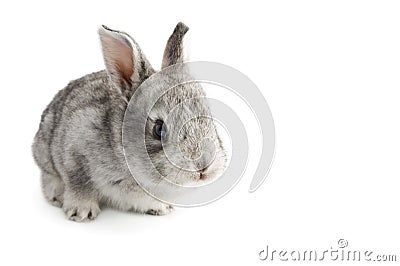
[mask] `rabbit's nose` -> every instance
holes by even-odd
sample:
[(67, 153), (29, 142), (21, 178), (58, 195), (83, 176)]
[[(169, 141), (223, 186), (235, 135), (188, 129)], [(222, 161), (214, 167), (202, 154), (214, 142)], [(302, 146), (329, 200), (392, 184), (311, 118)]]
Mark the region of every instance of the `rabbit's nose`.
[(207, 176), (205, 173), (205, 171), (206, 171), (208, 167), (206, 167), (200, 170), (198, 170), (199, 174), (199, 179), (201, 180), (205, 180)]
[(202, 173), (200, 173), (200, 178), (199, 176), (200, 180), (205, 180), (206, 179), (206, 175)]
[(208, 168), (208, 166), (207, 166), (203, 168), (199, 170), (198, 169), (199, 175), (199, 179), (202, 180), (206, 179), (207, 175), (205, 173)]

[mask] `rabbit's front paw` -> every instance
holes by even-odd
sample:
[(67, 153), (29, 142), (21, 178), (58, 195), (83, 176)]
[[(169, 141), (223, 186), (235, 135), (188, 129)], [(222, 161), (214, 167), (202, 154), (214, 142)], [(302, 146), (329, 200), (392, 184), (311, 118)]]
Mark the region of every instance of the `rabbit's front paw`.
[(79, 202), (76, 204), (66, 205), (64, 202), (64, 207), (63, 209), (68, 219), (77, 222), (85, 222), (93, 220), (97, 217), (100, 212), (100, 209), (98, 203), (93, 201), (82, 201), (84, 202)]
[(164, 215), (171, 213), (174, 209), (171, 205), (162, 204), (161, 207), (154, 209), (153, 208), (146, 211), (145, 213), (151, 215), (159, 216)]

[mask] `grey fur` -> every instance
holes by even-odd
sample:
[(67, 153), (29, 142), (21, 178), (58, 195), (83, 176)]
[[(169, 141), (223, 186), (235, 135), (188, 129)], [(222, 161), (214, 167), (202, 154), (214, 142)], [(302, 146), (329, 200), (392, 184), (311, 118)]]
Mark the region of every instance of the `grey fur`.
[[(62, 207), (68, 219), (76, 221), (86, 221), (94, 219), (100, 212), (100, 206), (108, 206), (128, 211), (160, 215), (169, 213), (173, 208), (157, 200), (148, 195), (139, 187), (130, 174), (124, 158), (121, 135), (123, 120), (128, 101), (138, 86), (155, 72), (135, 41), (126, 34), (103, 27), (99, 31), (100, 37), (109, 34), (117, 41), (128, 42), (133, 50), (134, 70), (129, 80), (124, 79), (119, 73), (109, 67), (105, 70), (90, 74), (71, 82), (57, 94), (42, 114), (40, 125), (32, 146), (33, 156), (41, 171), (42, 190), (46, 199), (55, 206)], [(163, 153), (160, 142), (153, 137), (151, 130), (155, 119), (163, 119), (171, 108), (188, 99), (205, 94), (199, 85), (185, 84), (172, 89), (160, 98), (149, 116), (145, 138), (148, 152), (157, 169), (166, 176), (175, 176), (178, 183), (188, 183), (198, 180), (198, 173), (180, 171), (169, 164)], [(201, 136), (210, 135), (219, 142), (220, 160), (215, 165), (216, 170), (209, 174), (214, 176), (226, 162), (225, 152), (213, 124), (200, 119), (189, 123), (182, 136), (183, 151), (190, 154), (196, 152), (192, 147)], [(182, 61), (182, 39), (188, 28), (179, 22), (169, 40), (164, 55), (163, 64), (172, 64)], [(191, 113), (209, 113), (207, 103), (203, 100), (190, 101), (189, 112), (173, 119), (183, 119)], [(110, 51), (104, 49), (105, 44), (102, 42), (105, 61)]]
[(163, 57), (162, 68), (168, 67), (168, 66), (183, 62), (183, 39), (185, 35), (189, 29), (184, 23), (180, 22), (179, 22), (175, 28), (173, 33), (170, 37), (167, 43), (164, 53)]

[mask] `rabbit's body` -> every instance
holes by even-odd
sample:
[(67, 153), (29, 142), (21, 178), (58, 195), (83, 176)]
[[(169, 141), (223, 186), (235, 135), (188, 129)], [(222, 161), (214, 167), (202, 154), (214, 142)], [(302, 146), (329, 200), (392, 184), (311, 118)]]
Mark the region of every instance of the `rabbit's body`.
[(100, 71), (70, 82), (68, 86), (59, 92), (43, 113), (39, 130), (36, 135), (33, 147), (34, 158), (42, 171), (42, 187), (46, 199), (56, 206), (62, 206), (68, 215), (75, 216), (79, 219), (88, 215), (93, 218), (99, 213), (99, 204), (101, 203), (124, 210), (132, 210), (140, 212), (154, 212), (162, 214), (172, 209), (147, 195), (136, 183), (130, 174), (126, 164), (122, 148), (121, 133), (122, 122), (127, 103), (112, 91), (106, 71)]
[[(84, 221), (93, 219), (99, 214), (101, 204), (123, 210), (158, 215), (169, 213), (172, 207), (159, 201), (145, 193), (132, 176), (125, 159), (122, 137), (123, 122), (129, 100), (143, 81), (156, 72), (147, 60), (134, 40), (125, 33), (111, 30), (104, 26), (99, 30), (106, 70), (90, 74), (71, 82), (55, 96), (43, 113), (39, 129), (35, 137), (32, 147), (34, 157), (41, 170), (42, 188), (46, 199), (56, 206), (62, 207), (68, 218), (75, 221)], [(147, 154), (138, 153), (135, 165), (141, 166), (141, 170), (133, 174), (149, 177), (149, 181), (158, 185), (160, 176), (179, 184), (195, 183), (213, 179), (219, 175), (226, 161), (226, 155), (212, 121), (205, 117), (210, 117), (209, 109), (200, 85), (186, 83), (172, 88), (159, 97), (151, 112), (145, 116), (147, 120), (145, 125), (134, 124), (130, 133), (138, 140), (141, 136), (133, 132), (144, 125)], [(182, 39), (188, 28), (180, 22), (167, 42), (162, 65), (163, 69), (182, 62)], [(205, 152), (201, 160), (188, 161), (194, 170), (184, 170), (181, 165), (191, 157), (196, 158), (201, 153), (200, 146), (204, 137), (215, 142), (215, 159), (211, 158), (212, 154)], [(166, 158), (162, 145), (179, 146), (181, 152), (173, 153), (171, 158)], [(168, 117), (171, 110), (177, 105), (182, 103), (185, 107), (179, 115)], [(151, 159), (153, 167), (146, 166), (145, 161)], [(148, 88), (145, 95), (152, 95), (152, 88)], [(179, 141), (175, 142), (171, 136), (177, 136)], [(178, 165), (172, 164), (168, 159), (173, 159)], [(129, 143), (136, 151), (134, 143)], [(179, 123), (187, 119), (184, 124)]]

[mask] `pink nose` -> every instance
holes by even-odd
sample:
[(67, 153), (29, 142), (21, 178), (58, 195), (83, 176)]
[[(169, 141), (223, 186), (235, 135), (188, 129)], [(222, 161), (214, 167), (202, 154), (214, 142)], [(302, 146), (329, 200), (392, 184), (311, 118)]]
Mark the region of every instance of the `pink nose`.
[(205, 180), (206, 179), (206, 175), (205, 174), (201, 172), (200, 175), (200, 180)]
[(203, 173), (207, 170), (208, 166), (206, 166), (206, 167), (200, 170), (198, 170), (200, 177), (199, 175), (200, 180), (205, 180), (207, 177), (205, 173)]

